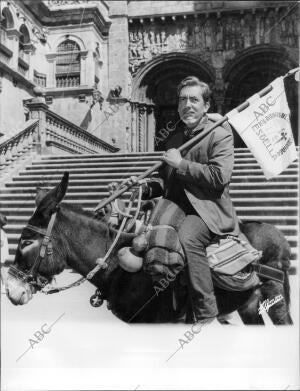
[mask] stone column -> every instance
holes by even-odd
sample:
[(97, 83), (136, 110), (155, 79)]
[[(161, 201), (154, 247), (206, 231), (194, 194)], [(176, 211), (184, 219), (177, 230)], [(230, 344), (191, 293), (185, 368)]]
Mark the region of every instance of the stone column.
[[(215, 67), (216, 76), (214, 85), (212, 90), (214, 99), (216, 104), (216, 109), (219, 114), (223, 114), (224, 109), (224, 105), (225, 93), (226, 87), (223, 78), (223, 68), (221, 67)], [(224, 64), (220, 61), (216, 61), (216, 58), (213, 64), (219, 66)]]
[(21, 35), (19, 31), (15, 29), (10, 29), (8, 30), (7, 31), (7, 35), (10, 41), (10, 49), (12, 50), (13, 54), (10, 65), (13, 69), (17, 70), (18, 68), (19, 47), (19, 41), (20, 35)]
[(147, 142), (146, 149), (149, 153), (150, 152), (154, 151), (154, 147), (155, 129), (155, 122), (154, 109), (154, 105), (149, 105), (147, 108)]
[(131, 152), (136, 152), (137, 150), (137, 138), (138, 128), (137, 124), (138, 112), (138, 106), (136, 102), (131, 102), (131, 116), (132, 114), (131, 123)]
[[(89, 66), (87, 66), (88, 59), (87, 54), (88, 56), (88, 52), (86, 51), (82, 52), (81, 51), (80, 70), (80, 84), (83, 85), (87, 84), (89, 85), (93, 85), (94, 83), (94, 75), (92, 71), (92, 64), (89, 64)], [(88, 72), (87, 73), (87, 68), (90, 71)]]
[(39, 120), (37, 127), (37, 132), (34, 137), (35, 141), (35, 146), (37, 154), (47, 154), (48, 150), (46, 144), (46, 110), (48, 109), (48, 105), (46, 105), (44, 97), (42, 97), (42, 91), (37, 87), (35, 87), (34, 91), (38, 96), (31, 101), (31, 102), (27, 104), (28, 108), (30, 111), (30, 118)]
[(145, 149), (146, 129), (146, 120), (145, 122), (146, 116), (146, 106), (144, 105), (140, 105), (139, 108), (139, 120), (138, 139), (138, 151), (140, 152), (144, 152), (146, 148)]
[(56, 61), (56, 54), (52, 53), (53, 54), (48, 54), (47, 53), (46, 58), (48, 62), (48, 74), (49, 76), (47, 80), (47, 87), (52, 88), (56, 87), (55, 71)]
[[(114, 1), (110, 3), (110, 15), (111, 23), (108, 42), (109, 46), (108, 51), (109, 59), (109, 84), (109, 90), (113, 89), (119, 86), (122, 88), (121, 97), (127, 99), (128, 99), (128, 75), (129, 69), (128, 46), (129, 42), (128, 35), (128, 20), (127, 1)], [(125, 108), (121, 108), (104, 124), (103, 131), (107, 136), (111, 131), (112, 125), (117, 126), (118, 130), (118, 147), (122, 150), (126, 148), (125, 142), (126, 138), (126, 125), (128, 122), (125, 116), (130, 115), (130, 110), (125, 110)]]

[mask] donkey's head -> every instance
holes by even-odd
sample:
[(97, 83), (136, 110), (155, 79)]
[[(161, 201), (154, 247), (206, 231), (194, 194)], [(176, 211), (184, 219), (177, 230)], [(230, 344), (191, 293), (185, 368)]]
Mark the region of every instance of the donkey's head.
[(67, 191), (69, 174), (65, 173), (60, 183), (54, 188), (47, 192), (41, 190), (37, 193), (36, 202), (37, 207), (27, 225), (23, 230), (19, 241), (13, 266), (9, 267), (8, 276), (6, 282), (6, 288), (7, 296), (14, 305), (25, 304), (32, 298), (32, 294), (41, 289), (51, 281), (54, 275), (60, 273), (65, 267), (65, 260), (62, 254), (52, 246), (51, 236), (57, 213), (59, 208), (59, 204)]

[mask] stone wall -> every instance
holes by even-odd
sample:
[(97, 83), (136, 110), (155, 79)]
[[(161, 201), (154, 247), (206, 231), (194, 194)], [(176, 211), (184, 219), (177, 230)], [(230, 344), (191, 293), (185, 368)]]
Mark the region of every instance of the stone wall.
[(25, 100), (30, 99), (34, 96), (33, 92), (25, 86), (19, 81), (14, 80), (12, 76), (8, 74), (4, 74), (6, 75), (0, 76), (1, 85), (0, 100), (0, 130), (4, 135), (8, 137), (12, 135), (17, 131), (21, 129), (26, 119), (26, 110), (23, 103)]

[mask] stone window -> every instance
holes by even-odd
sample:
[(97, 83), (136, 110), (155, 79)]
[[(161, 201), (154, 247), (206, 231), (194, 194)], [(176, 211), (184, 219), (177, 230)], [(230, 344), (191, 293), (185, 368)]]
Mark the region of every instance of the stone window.
[(20, 33), (19, 40), (19, 45), (18, 66), (18, 72), (22, 74), (23, 76), (28, 77), (28, 72), (29, 68), (30, 58), (29, 54), (32, 50), (32, 46), (30, 37), (28, 29), (25, 25), (26, 24), (22, 24), (20, 27), (19, 32)]
[(28, 30), (24, 23), (20, 28), (19, 48), (19, 53), (20, 57), (22, 57), (22, 53), (24, 53), (28, 52), (28, 48), (30, 45), (30, 38)]
[(80, 59), (81, 53), (79, 45), (73, 40), (67, 39), (60, 44), (57, 48), (56, 67), (56, 87), (71, 87), (80, 85)]
[(1, 14), (1, 28), (5, 29), (10, 29), (14, 27), (14, 24), (12, 15), (8, 7), (4, 7)]
[(7, 44), (7, 32), (6, 34), (7, 29), (12, 29), (14, 26), (13, 18), (11, 13), (7, 6), (4, 8), (3, 8), (0, 19), (0, 42), (4, 44)]

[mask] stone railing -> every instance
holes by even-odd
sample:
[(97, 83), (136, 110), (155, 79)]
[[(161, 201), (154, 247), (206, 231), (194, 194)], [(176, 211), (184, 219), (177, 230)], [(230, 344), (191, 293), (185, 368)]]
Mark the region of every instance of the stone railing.
[(63, 150), (72, 154), (91, 154), (107, 152), (117, 152), (119, 149), (107, 143), (79, 127), (53, 112), (49, 110), (46, 110), (46, 146), (49, 148), (54, 148)]
[(38, 120), (28, 120), (25, 124), (23, 129), (12, 136), (1, 141), (0, 138), (0, 171), (1, 177), (5, 175), (8, 171), (15, 167), (22, 162), (36, 150), (37, 136), (37, 128)]
[(120, 150), (116, 147), (107, 143), (66, 119), (48, 109), (48, 108), (43, 97), (39, 97), (32, 100), (27, 106), (30, 112), (31, 119), (38, 119), (37, 136), (37, 152), (40, 154), (59, 154), (63, 153), (74, 154), (84, 154), (113, 153)]

